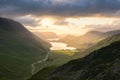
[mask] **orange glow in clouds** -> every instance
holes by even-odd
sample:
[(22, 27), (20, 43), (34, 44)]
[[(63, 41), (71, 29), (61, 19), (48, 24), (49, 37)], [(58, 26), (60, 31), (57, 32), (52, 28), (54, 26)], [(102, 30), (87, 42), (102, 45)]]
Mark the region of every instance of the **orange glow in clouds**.
[[(83, 27), (85, 27), (89, 25), (113, 25), (115, 21), (119, 20), (119, 17), (118, 19), (116, 18), (111, 18), (97, 17), (84, 17), (80, 18), (82, 17), (74, 18), (69, 18), (71, 17), (63, 19), (59, 19), (51, 17), (46, 17), (42, 18), (38, 23), (38, 26), (31, 29), (31, 31), (42, 31), (47, 32), (45, 31), (50, 31), (54, 32), (58, 34), (83, 34), (87, 32), (88, 31), (90, 30)], [(61, 20), (65, 20), (63, 22), (65, 22), (68, 24), (61, 25), (55, 24), (55, 22), (60, 21), (62, 22)], [(39, 21), (39, 18), (38, 19)]]

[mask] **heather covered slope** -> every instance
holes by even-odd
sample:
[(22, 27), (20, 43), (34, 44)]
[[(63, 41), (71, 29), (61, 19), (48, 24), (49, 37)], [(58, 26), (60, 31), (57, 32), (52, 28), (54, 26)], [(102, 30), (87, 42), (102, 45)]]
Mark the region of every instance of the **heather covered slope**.
[(6, 78), (5, 80), (22, 80), (26, 78), (30, 77), (32, 68), (31, 69), (31, 64), (38, 60), (43, 59), (47, 53), (48, 51), (49, 53), (49, 47), (50, 45), (46, 42), (41, 39), (40, 39), (34, 35), (25, 28), (19, 23), (9, 19), (1, 18), (0, 19), (0, 80), (4, 80), (4, 78)]

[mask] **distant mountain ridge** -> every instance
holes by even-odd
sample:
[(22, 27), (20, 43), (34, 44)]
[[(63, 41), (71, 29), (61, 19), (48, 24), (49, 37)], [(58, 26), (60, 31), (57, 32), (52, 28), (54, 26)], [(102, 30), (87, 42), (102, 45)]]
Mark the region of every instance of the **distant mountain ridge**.
[(111, 35), (109, 36), (114, 35), (115, 35), (120, 33), (120, 30), (112, 30), (114, 31), (109, 31), (104, 33), (104, 35)]
[(85, 50), (84, 52), (75, 54), (76, 59), (77, 58), (80, 58), (85, 56), (92, 52), (101, 48), (109, 45), (114, 42), (119, 41), (120, 41), (120, 33), (115, 35), (114, 35), (102, 40), (95, 45)]
[(117, 30), (113, 31), (104, 32), (94, 31), (90, 31), (81, 36), (71, 36), (69, 35), (62, 38), (57, 41), (63, 42), (68, 44), (68, 46), (76, 47), (78, 49), (83, 50), (91, 47), (97, 43), (98, 42), (108, 37), (113, 35), (118, 34), (120, 33), (120, 30)]
[(104, 35), (102, 34), (104, 33), (95, 31), (91, 31), (83, 35), (79, 36), (69, 36), (71, 35), (67, 36), (64, 37), (58, 40), (61, 42), (69, 44), (67, 45), (73, 47), (74, 47), (78, 49), (83, 50), (90, 47), (94, 45), (94, 43), (96, 43), (100, 41), (102, 36)]

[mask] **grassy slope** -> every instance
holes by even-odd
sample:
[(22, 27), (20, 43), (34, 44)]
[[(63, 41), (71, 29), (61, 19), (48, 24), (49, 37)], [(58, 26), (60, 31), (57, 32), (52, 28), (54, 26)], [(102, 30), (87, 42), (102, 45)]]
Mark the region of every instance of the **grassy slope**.
[[(30, 32), (26, 29), (20, 24), (14, 21), (2, 18), (0, 18), (0, 70), (1, 68), (0, 73), (1, 78), (6, 78), (6, 80), (22, 80), (29, 77), (31, 74), (31, 64), (36, 61), (43, 58), (46, 54), (48, 52), (48, 48), (49, 44), (40, 39), (35, 36)], [(0, 79), (1, 80), (3, 79)]]

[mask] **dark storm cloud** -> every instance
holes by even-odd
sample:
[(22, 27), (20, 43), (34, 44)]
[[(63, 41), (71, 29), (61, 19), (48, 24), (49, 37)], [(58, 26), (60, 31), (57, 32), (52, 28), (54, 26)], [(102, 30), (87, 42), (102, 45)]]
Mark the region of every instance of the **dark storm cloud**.
[(119, 14), (120, 12), (119, 13), (120, 7), (120, 0), (59, 0), (61, 2), (58, 2), (58, 0), (4, 0), (0, 0), (0, 16), (8, 16), (6, 15), (13, 16), (21, 16), (29, 14), (37, 16), (49, 15), (54, 16), (64, 16), (62, 17), (69, 16), (90, 16), (94, 15), (111, 16), (120, 16)]

